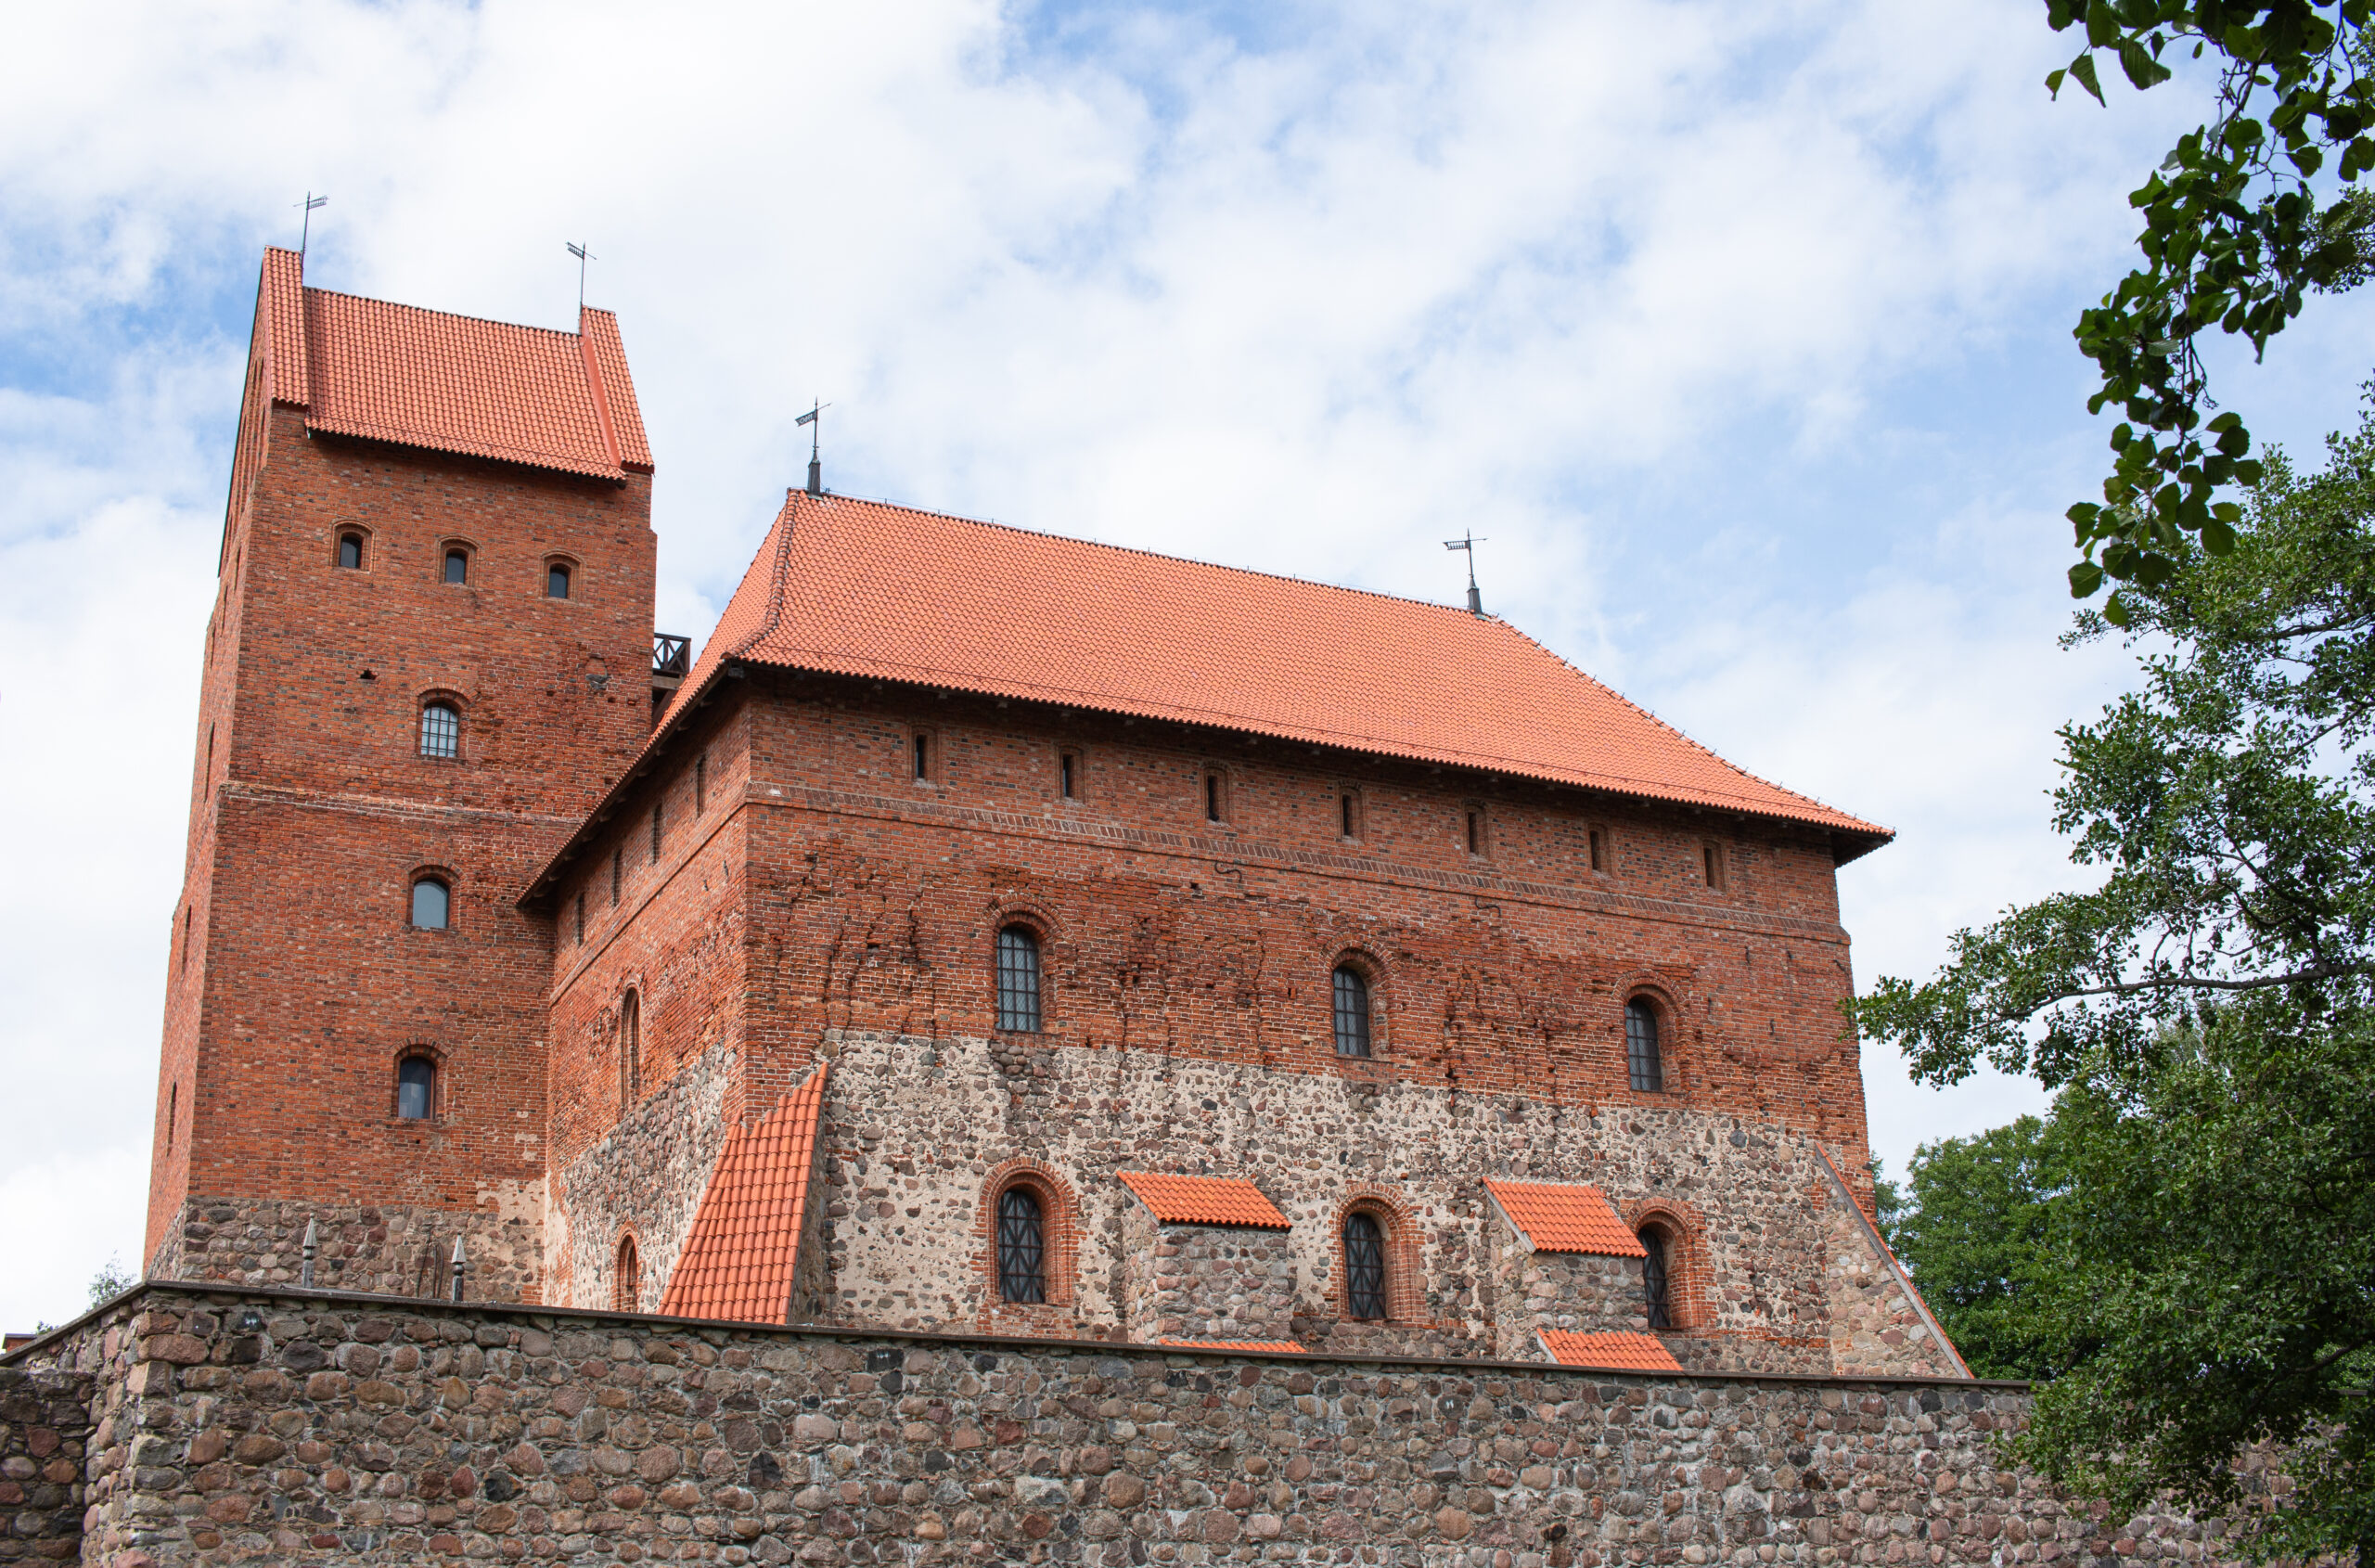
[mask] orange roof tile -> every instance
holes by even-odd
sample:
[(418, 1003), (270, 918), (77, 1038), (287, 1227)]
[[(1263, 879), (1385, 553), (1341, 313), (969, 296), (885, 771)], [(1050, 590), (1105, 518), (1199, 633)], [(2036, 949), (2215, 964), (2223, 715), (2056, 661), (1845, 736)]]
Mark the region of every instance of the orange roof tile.
[(1199, 1176), (1123, 1171), (1117, 1176), (1161, 1222), (1290, 1229), (1290, 1222), (1251, 1181), (1243, 1178)]
[(1803, 823), (1842, 834), (1842, 854), (1859, 854), (1892, 836), (1889, 830), (1745, 773), (1611, 690), (1504, 622), (1457, 609), (982, 523), (871, 501), (793, 492), (710, 644), (710, 651), (759, 663), (933, 686), (1202, 725), (1516, 775)]
[(1485, 1187), (1513, 1225), (1540, 1251), (1635, 1257), (1646, 1256), (1646, 1248), (1622, 1221), (1600, 1190), (1595, 1187), (1486, 1180)]
[(1544, 1346), (1554, 1361), (1565, 1366), (1611, 1369), (1678, 1372), (1684, 1370), (1661, 1341), (1646, 1333), (1620, 1332), (1586, 1333), (1546, 1329), (1537, 1330)]
[(829, 1063), (822, 1065), (755, 1125), (740, 1125), (728, 1134), (659, 1310), (666, 1315), (779, 1324), (788, 1321), (798, 1248), (803, 1227), (818, 1125)]
[(1164, 1339), (1154, 1343), (1164, 1347), (1264, 1354), (1305, 1354), (1304, 1347), (1294, 1342), (1260, 1342), (1200, 1341)]
[(652, 463), (614, 316), (583, 308), (577, 334), (499, 323), (306, 288), (297, 255), (275, 248), (264, 254), (267, 375), (276, 403), (306, 410), (307, 429), (617, 480), (629, 471), (650, 472)]

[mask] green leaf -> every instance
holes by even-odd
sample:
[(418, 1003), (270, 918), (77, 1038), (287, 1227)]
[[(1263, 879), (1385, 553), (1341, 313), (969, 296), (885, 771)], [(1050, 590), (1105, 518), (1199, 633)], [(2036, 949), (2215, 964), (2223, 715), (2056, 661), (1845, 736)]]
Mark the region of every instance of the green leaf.
[(2225, 521), (2214, 516), (2202, 525), (2200, 535), (2204, 549), (2210, 555), (2222, 558), (2231, 555), (2237, 543), (2235, 533)]
[(2116, 626), (2125, 628), (2131, 623), (2131, 616), (2128, 605), (2121, 593), (2115, 591), (2105, 602), (2102, 612), (2104, 619)]
[(2100, 566), (2092, 561), (2081, 561), (2070, 567), (2068, 576), (2072, 598), (2078, 599), (2087, 598), (2099, 590), (2103, 582), (2104, 574)]
[(2048, 73), (2045, 82), (2050, 96), (2057, 102), (2059, 92), (2066, 75), (2066, 70), (2058, 69)]
[(2070, 73), (2099, 103), (2108, 107), (2100, 86), (2096, 67), (2091, 54), (2082, 53), (2074, 58), (2068, 69)]

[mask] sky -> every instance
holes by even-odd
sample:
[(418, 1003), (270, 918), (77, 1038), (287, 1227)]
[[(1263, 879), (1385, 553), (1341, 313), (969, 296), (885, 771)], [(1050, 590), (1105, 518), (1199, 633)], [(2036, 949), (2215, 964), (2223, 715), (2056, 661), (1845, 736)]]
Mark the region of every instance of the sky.
[[(2129, 264), (2127, 192), (2189, 121), (2182, 91), (2049, 102), (2040, 80), (2073, 50), (2034, 0), (1063, 5), (956, 0), (648, 6), (421, 0), (131, 0), (29, 10), (0, 54), (0, 638), (15, 651), (0, 674), (0, 1325), (64, 1320), (109, 1256), (137, 1268), (170, 918), (180, 889), (199, 664), (261, 248), (297, 241), (301, 198), (319, 192), (307, 272), (315, 285), (505, 320), (572, 328), (583, 241), (588, 302), (618, 312), (658, 463), (659, 628), (703, 638), (808, 452), (794, 415), (823, 398), (826, 480), (834, 490), (1252, 568), (1457, 603), (1466, 580), (1441, 541), (1472, 531), (1485, 605), (1738, 764), (1900, 830), (1840, 879), (1858, 979), (1930, 973), (1953, 931), (2078, 877), (2048, 825), (2056, 726), (2092, 713), (2130, 675), (2118, 648), (2063, 652), (2069, 503), (2094, 494), (2105, 456), (2069, 326)], [(2220, 382), (2258, 430), (2301, 449), (2353, 418), (2375, 318), (2343, 300)], [(1911, 1086), (1893, 1051), (1867, 1044), (1863, 1065), (1875, 1150), (1898, 1172), (1919, 1142), (1993, 1126), (2041, 1103), (2033, 1086), (1985, 1075), (1944, 1092)]]

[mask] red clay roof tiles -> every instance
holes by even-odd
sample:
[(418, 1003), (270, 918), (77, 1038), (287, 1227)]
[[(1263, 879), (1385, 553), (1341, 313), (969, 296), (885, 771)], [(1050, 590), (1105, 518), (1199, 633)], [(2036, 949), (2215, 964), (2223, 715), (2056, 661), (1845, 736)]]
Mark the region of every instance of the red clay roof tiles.
[(1637, 1257), (1646, 1256), (1646, 1248), (1622, 1221), (1597, 1187), (1488, 1180), (1483, 1184), (1511, 1222), (1538, 1251)]
[(582, 308), (578, 334), (470, 318), (303, 287), (300, 258), (276, 248), (266, 251), (263, 270), (268, 377), (276, 403), (306, 410), (307, 429), (611, 479), (652, 469), (650, 456), (615, 318), (608, 312)]
[(778, 1324), (788, 1322), (798, 1249), (802, 1232), (828, 1064), (821, 1064), (757, 1124), (738, 1125), (728, 1135), (659, 1310), (667, 1315)]
[(1154, 1343), (1164, 1347), (1266, 1354), (1305, 1354), (1304, 1347), (1296, 1342), (1260, 1342), (1200, 1341), (1164, 1339)]
[[(1843, 854), (1859, 854), (1890, 837), (1890, 831), (1740, 770), (1503, 623), (1450, 608), (1033, 533), (853, 498), (791, 494), (702, 656), (705, 666), (731, 657), (763, 664), (912, 683), (1198, 724), (1434, 763), (1467, 766), (1798, 822), (1839, 832)], [(699, 668), (683, 691), (704, 684)]]
[(1560, 1365), (1607, 1369), (1678, 1372), (1684, 1370), (1661, 1341), (1646, 1333), (1620, 1332), (1586, 1333), (1544, 1329), (1537, 1331), (1547, 1352)]
[(1290, 1229), (1290, 1222), (1249, 1179), (1231, 1177), (1196, 1176), (1125, 1171), (1116, 1174), (1161, 1222)]

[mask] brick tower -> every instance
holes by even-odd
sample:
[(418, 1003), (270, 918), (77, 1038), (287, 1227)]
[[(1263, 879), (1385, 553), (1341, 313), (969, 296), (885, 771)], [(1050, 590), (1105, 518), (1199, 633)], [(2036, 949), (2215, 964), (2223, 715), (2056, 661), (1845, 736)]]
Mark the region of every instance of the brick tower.
[(174, 917), (146, 1245), (151, 1275), (293, 1279), (307, 1220), (319, 1223), (321, 1285), (422, 1292), (463, 1237), (477, 1297), (533, 1299), (539, 1287), (546, 1123), (544, 993), (551, 967), (551, 922), (516, 907), (519, 892), (620, 776), (649, 733), (654, 538), (648, 523), (652, 466), (614, 317), (584, 309), (575, 334), (458, 317), (305, 288), (299, 254), (272, 249), (263, 261), (204, 670), (184, 893)]

